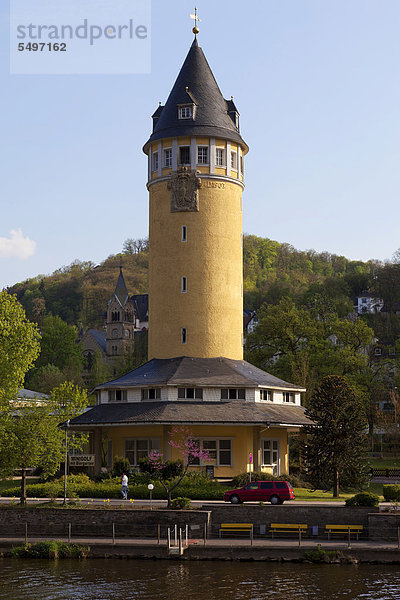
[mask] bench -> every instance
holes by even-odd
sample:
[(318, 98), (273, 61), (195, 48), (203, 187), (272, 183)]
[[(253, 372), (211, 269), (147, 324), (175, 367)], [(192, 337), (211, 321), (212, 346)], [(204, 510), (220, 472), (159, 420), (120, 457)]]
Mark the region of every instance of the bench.
[(219, 530), (219, 537), (221, 538), (223, 533), (248, 533), (251, 540), (253, 537), (253, 524), (249, 523), (222, 523)]
[(325, 525), (325, 531), (328, 535), (328, 540), (332, 534), (339, 534), (351, 536), (352, 533), (356, 534), (356, 539), (359, 540), (359, 534), (362, 534), (364, 529), (362, 525), (346, 525), (330, 524)]
[(283, 532), (284, 533), (295, 533), (302, 534), (307, 533), (308, 525), (306, 524), (291, 524), (275, 523), (271, 523), (270, 527), (270, 531), (273, 539), (275, 533)]

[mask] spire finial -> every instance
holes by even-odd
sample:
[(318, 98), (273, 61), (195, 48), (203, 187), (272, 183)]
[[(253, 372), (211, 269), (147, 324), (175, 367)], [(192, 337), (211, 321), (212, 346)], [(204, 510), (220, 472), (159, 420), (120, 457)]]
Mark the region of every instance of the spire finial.
[(197, 15), (197, 9), (195, 6), (195, 10), (194, 14), (190, 14), (190, 17), (195, 20), (195, 25), (192, 30), (196, 38), (199, 31), (197, 24), (199, 22), (201, 22), (201, 20)]

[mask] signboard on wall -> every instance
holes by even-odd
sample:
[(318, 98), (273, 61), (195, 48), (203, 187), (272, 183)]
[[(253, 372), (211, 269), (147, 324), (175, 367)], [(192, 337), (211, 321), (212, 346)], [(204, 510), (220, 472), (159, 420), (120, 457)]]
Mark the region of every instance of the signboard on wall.
[(82, 454), (80, 455), (69, 455), (69, 465), (70, 467), (81, 466), (94, 467), (95, 465), (95, 455), (93, 454)]

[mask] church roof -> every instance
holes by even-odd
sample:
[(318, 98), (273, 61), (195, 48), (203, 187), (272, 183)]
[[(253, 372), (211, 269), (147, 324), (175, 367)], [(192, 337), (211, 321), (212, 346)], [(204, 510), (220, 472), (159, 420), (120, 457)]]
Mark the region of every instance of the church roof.
[(312, 424), (311, 420), (305, 416), (303, 407), (297, 406), (280, 406), (267, 404), (244, 402), (225, 402), (181, 401), (176, 402), (166, 401), (158, 402), (135, 402), (116, 404), (100, 404), (70, 421), (72, 427), (78, 426), (87, 427), (98, 425), (131, 424), (212, 424), (235, 425), (235, 424), (303, 426)]
[[(224, 99), (204, 54), (195, 38), (164, 107), (159, 106), (153, 116), (157, 117), (152, 135), (144, 147), (145, 153), (149, 143), (164, 138), (182, 136), (211, 136), (238, 142), (247, 152), (248, 148), (239, 132), (239, 128), (229, 114), (237, 111), (232, 99), (228, 101)], [(195, 105), (195, 115), (193, 119), (178, 119), (178, 105)]]
[(231, 387), (255, 387), (262, 386), (288, 390), (305, 391), (305, 389), (280, 379), (258, 368), (243, 360), (234, 360), (223, 357), (211, 358), (178, 357), (167, 359), (153, 359), (136, 369), (116, 379), (98, 386), (96, 389), (126, 388), (138, 386), (142, 387), (166, 385), (176, 386)]
[(100, 347), (105, 353), (106, 350), (106, 333), (103, 329), (102, 331), (93, 329), (89, 329), (88, 332), (94, 339)]
[(148, 294), (136, 294), (132, 296), (132, 298), (135, 308), (135, 312), (141, 322), (144, 322), (148, 320)]
[(113, 297), (114, 296), (117, 297), (122, 307), (123, 306), (124, 306), (127, 301), (129, 297), (129, 295), (123, 275), (122, 271), (122, 267), (120, 267), (120, 271)]

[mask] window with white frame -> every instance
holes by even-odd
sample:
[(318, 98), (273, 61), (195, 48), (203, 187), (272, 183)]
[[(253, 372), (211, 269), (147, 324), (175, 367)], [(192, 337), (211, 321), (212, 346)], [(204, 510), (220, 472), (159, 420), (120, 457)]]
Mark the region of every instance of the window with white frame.
[(187, 105), (185, 106), (180, 106), (178, 109), (178, 118), (181, 119), (191, 119), (193, 116), (193, 106), (191, 105)]
[(160, 439), (158, 438), (144, 439), (138, 438), (136, 439), (126, 439), (125, 442), (124, 455), (129, 461), (131, 465), (136, 466), (138, 465), (140, 460), (147, 457), (152, 450), (160, 450)]
[(223, 439), (205, 438), (196, 440), (198, 443), (201, 449), (208, 452), (208, 460), (201, 460), (198, 458), (191, 460), (191, 464), (202, 466), (209, 464), (213, 464), (218, 467), (225, 466), (232, 466), (232, 439)]
[(231, 151), (231, 167), (233, 170), (237, 170), (238, 166), (237, 156), (237, 152), (235, 151)]
[(182, 293), (186, 293), (187, 291), (187, 278), (186, 276), (182, 276), (181, 281), (181, 291)]
[(166, 149), (164, 149), (164, 167), (167, 168), (171, 168), (172, 166), (172, 149), (170, 148)]
[(153, 171), (157, 171), (158, 169), (158, 161), (159, 157), (158, 155), (158, 151), (154, 152), (153, 151), (152, 158), (152, 169)]
[(279, 459), (279, 440), (267, 439), (262, 440), (262, 466), (271, 465), (278, 465)]
[(289, 403), (295, 403), (295, 393), (291, 392), (284, 392), (283, 395), (283, 401)]
[(178, 388), (178, 398), (181, 399), (203, 399), (203, 390), (204, 389), (200, 388), (186, 387), (188, 388)]
[(207, 146), (198, 146), (197, 151), (197, 164), (208, 164), (209, 162), (208, 155), (209, 157), (209, 150)]
[(147, 400), (153, 400), (160, 399), (161, 397), (161, 389), (159, 388), (143, 388), (141, 391), (141, 397), (142, 401)]
[(216, 166), (220, 167), (224, 167), (225, 165), (225, 152), (224, 148), (216, 148)]
[(221, 391), (221, 399), (224, 400), (228, 400), (226, 399), (233, 400), (242, 399), (244, 400), (246, 396), (246, 392), (245, 388), (222, 388)]
[(264, 401), (268, 401), (272, 402), (273, 400), (273, 391), (271, 390), (265, 389), (261, 389), (260, 392), (260, 400)]
[(190, 146), (183, 146), (179, 147), (179, 164), (182, 165), (190, 165)]
[(187, 240), (187, 226), (183, 225), (181, 231), (181, 240), (182, 242), (186, 242)]
[(127, 400), (127, 390), (109, 390), (108, 393), (108, 401), (109, 403), (116, 402), (126, 402)]

